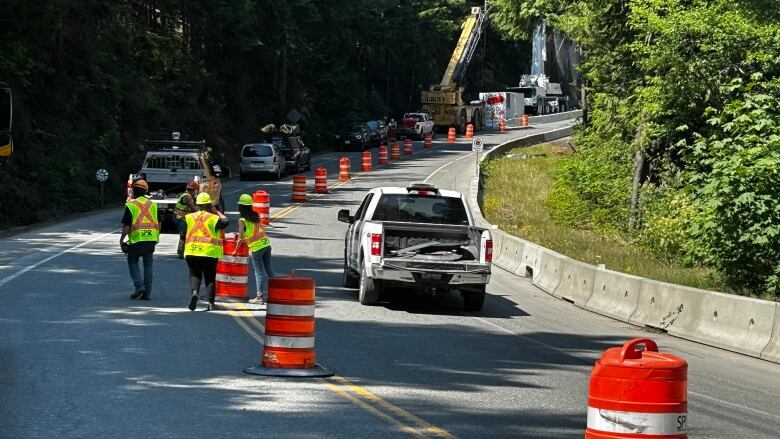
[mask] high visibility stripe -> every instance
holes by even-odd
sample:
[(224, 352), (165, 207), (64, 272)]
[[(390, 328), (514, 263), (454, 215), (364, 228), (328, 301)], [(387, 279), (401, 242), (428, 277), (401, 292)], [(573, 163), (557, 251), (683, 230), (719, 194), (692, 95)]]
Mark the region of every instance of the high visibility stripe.
[(647, 413), (625, 412), (588, 407), (587, 414), (587, 428), (593, 430), (616, 433), (629, 433), (647, 435), (673, 435), (686, 433), (687, 425), (687, 413)]
[(241, 264), (248, 264), (248, 257), (225, 255), (220, 260), (220, 262), (228, 263)]
[(234, 283), (241, 283), (243, 284), (248, 282), (248, 276), (233, 276), (221, 274), (217, 273), (215, 278), (217, 282)]
[(315, 344), (314, 337), (288, 337), (265, 335), (265, 346), (268, 347), (292, 348), (301, 349), (314, 348)]
[(285, 305), (269, 303), (266, 310), (266, 315), (295, 316), (313, 316), (315, 311), (315, 305)]

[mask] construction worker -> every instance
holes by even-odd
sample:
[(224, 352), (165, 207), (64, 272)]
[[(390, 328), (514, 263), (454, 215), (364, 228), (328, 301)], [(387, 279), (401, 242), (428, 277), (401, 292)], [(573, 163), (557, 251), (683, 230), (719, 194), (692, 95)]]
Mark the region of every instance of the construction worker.
[[(127, 255), (128, 267), (134, 286), (134, 292), (130, 295), (131, 299), (149, 300), (152, 292), (153, 268), (153, 254), (159, 238), (160, 225), (157, 214), (157, 206), (145, 196), (149, 190), (146, 180), (140, 179), (131, 184), (132, 199), (127, 202), (122, 221), (123, 226), (120, 238), (120, 247)], [(140, 269), (138, 261), (143, 257), (143, 275)]]
[(175, 221), (178, 233), (180, 234), (180, 238), (177, 250), (177, 254), (180, 258), (184, 258), (184, 249), (185, 243), (184, 238), (184, 234), (186, 230), (186, 225), (185, 216), (198, 210), (195, 204), (194, 198), (196, 197), (199, 189), (199, 183), (194, 180), (187, 183), (185, 192), (180, 195), (174, 208), (175, 216)]
[(189, 270), (189, 286), (191, 294), (188, 308), (193, 312), (196, 308), (201, 280), (203, 280), (208, 297), (209, 304), (207, 310), (214, 310), (216, 268), (218, 260), (223, 256), (223, 248), (220, 230), (224, 230), (229, 224), (227, 217), (213, 206), (213, 201), (208, 193), (200, 193), (195, 200), (199, 211), (186, 215), (185, 246), (184, 254)]
[(251, 254), (252, 265), (255, 277), (256, 289), (256, 296), (248, 302), (261, 305), (266, 303), (263, 297), (263, 292), (267, 292), (268, 279), (274, 276), (271, 264), (271, 244), (260, 222), (259, 216), (252, 208), (253, 198), (248, 194), (243, 194), (239, 197), (238, 208), (240, 216), (238, 227), (239, 242), (237, 243), (236, 252), (243, 241), (248, 246)]

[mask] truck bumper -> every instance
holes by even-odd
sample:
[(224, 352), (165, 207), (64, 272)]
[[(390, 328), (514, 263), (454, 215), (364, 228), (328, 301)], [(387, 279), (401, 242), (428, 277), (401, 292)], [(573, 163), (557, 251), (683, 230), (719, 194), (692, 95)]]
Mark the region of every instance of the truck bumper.
[(372, 278), (386, 282), (401, 284), (405, 284), (410, 287), (415, 286), (441, 287), (452, 286), (482, 284), (488, 284), (490, 279), (490, 269), (486, 268), (479, 271), (456, 271), (438, 270), (434, 271), (428, 270), (417, 270), (399, 267), (390, 265), (372, 264), (370, 269)]

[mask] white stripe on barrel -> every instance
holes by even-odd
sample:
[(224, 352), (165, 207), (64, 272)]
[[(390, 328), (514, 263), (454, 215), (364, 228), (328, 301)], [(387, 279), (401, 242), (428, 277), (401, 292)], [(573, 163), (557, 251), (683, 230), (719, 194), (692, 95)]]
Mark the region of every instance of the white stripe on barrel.
[(587, 427), (592, 430), (616, 433), (626, 433), (650, 435), (671, 435), (684, 433), (687, 428), (687, 413), (642, 413), (617, 411), (588, 407), (587, 414)]
[(224, 255), (220, 260), (225, 263), (247, 264), (248, 262), (248, 257), (235, 256), (229, 255)]
[(233, 276), (222, 274), (217, 274), (215, 280), (220, 282), (231, 283), (238, 283), (245, 284), (248, 280), (248, 276)]
[(270, 314), (282, 316), (314, 316), (315, 309), (315, 305), (285, 305), (269, 303), (266, 310), (266, 315)]
[(314, 337), (290, 337), (267, 335), (266, 333), (265, 338), (265, 346), (271, 347), (290, 348), (297, 348), (301, 349), (314, 348), (315, 344)]

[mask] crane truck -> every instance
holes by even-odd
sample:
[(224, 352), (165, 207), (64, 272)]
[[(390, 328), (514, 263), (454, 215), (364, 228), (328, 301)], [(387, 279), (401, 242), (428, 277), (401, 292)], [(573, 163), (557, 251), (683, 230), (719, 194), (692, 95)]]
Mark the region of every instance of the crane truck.
[(466, 19), (462, 27), (462, 32), (440, 83), (431, 86), (428, 91), (423, 91), (421, 97), (423, 112), (430, 114), (436, 127), (442, 128), (449, 127), (455, 127), (459, 133), (464, 133), (467, 123), (472, 123), (475, 131), (481, 130), (483, 123), (482, 102), (478, 101), (464, 103), (463, 92), (467, 69), (481, 36), (489, 12), (479, 7), (471, 7), (471, 13)]
[(539, 115), (561, 112), (569, 110), (569, 97), (563, 95), (560, 83), (551, 83), (546, 75), (542, 74), (536, 75), (530, 75), (526, 74), (522, 76), (518, 87), (510, 87), (509, 90), (520, 93), (523, 93), (526, 112)]

